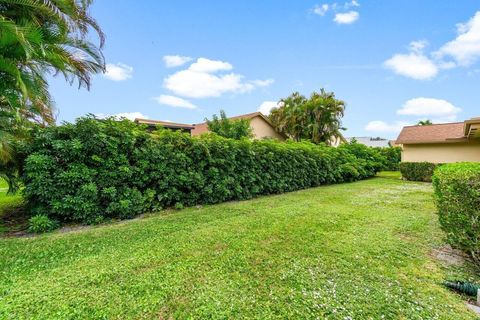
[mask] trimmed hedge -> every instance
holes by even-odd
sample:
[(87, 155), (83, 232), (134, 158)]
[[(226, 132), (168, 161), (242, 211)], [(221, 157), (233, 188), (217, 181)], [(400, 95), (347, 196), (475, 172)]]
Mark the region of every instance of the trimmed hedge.
[(197, 138), (183, 133), (163, 130), (149, 134), (144, 128), (129, 121), (101, 120), (87, 117), (78, 119), (76, 123), (41, 129), (34, 135), (33, 141), (25, 152), (25, 164), (23, 169), (24, 195), (31, 214), (46, 215), (53, 220), (95, 223), (107, 218), (130, 218), (141, 213), (168, 207), (178, 207), (216, 203), (232, 200), (248, 199), (260, 195), (286, 192), (320, 185), (353, 181), (374, 176), (381, 168), (381, 160), (371, 148), (347, 145), (336, 148), (304, 142), (289, 142), (237, 140), (223, 138), (212, 134)]
[(442, 229), (446, 232), (448, 241), (451, 245), (467, 252), (479, 263), (480, 261), (480, 163), (456, 163), (454, 164), (447, 164), (436, 169), (433, 178), (433, 183), (435, 195), (435, 199), (438, 210), (440, 224)]
[(412, 181), (416, 181), (431, 182), (432, 180), (433, 173), (435, 169), (440, 164), (436, 164), (427, 162), (401, 162), (399, 166), (402, 177), (407, 180)]
[(375, 164), (376, 167), (383, 171), (399, 171), (399, 164), (401, 160), (401, 148), (397, 147), (368, 147), (355, 141), (350, 143), (340, 145), (340, 148), (346, 147), (354, 154), (359, 158), (365, 159), (369, 159), (370, 162)]
[(401, 162), (401, 148), (399, 147), (376, 147), (378, 148), (374, 148), (379, 152), (381, 157), (384, 159), (383, 162), (382, 170), (385, 171), (399, 171), (399, 166)]

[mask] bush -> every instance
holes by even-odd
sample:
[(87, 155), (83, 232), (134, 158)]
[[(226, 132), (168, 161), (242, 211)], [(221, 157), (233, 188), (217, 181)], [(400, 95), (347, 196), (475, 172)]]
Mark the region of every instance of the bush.
[(399, 167), (403, 178), (410, 181), (416, 181), (431, 182), (433, 173), (438, 164), (431, 163), (427, 162), (402, 162)]
[(347, 146), (336, 148), (305, 142), (280, 142), (268, 140), (240, 140), (228, 139), (212, 134), (200, 137), (191, 137), (187, 134), (162, 129), (149, 135), (144, 128), (129, 121), (100, 120), (88, 117), (79, 119), (76, 123), (42, 129), (35, 133), (32, 144), (24, 152), (27, 156), (23, 170), (24, 193), (30, 213), (42, 214), (61, 221), (72, 221), (88, 223), (110, 218), (130, 218), (141, 213), (167, 207), (179, 207), (247, 199), (260, 195), (286, 192), (320, 185), (359, 180), (373, 176), (382, 167), (373, 148)]
[(346, 148), (356, 156), (363, 159), (369, 159), (370, 163), (375, 171), (399, 171), (399, 164), (401, 160), (401, 148), (397, 147), (369, 147), (363, 144), (358, 143), (354, 141), (350, 143), (341, 145), (340, 148)]
[(399, 147), (386, 147), (384, 148), (376, 148), (380, 154), (380, 156), (384, 159), (383, 161), (383, 165), (382, 170), (385, 171), (398, 171), (401, 160), (401, 148)]
[(480, 163), (457, 163), (455, 164), (447, 164), (436, 169), (433, 178), (433, 183), (435, 195), (435, 199), (438, 210), (440, 224), (442, 229), (446, 232), (448, 241), (451, 245), (468, 253), (478, 262), (480, 262)]
[(48, 216), (44, 215), (35, 215), (29, 219), (29, 226), (28, 231), (31, 233), (43, 233), (51, 231), (57, 228), (58, 228), (58, 223), (55, 221), (50, 219)]

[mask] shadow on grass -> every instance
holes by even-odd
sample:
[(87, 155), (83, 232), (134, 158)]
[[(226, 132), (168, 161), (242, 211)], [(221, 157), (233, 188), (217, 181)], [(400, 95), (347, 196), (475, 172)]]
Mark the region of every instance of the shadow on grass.
[(21, 236), (25, 235), (27, 233), (28, 223), (29, 216), (27, 214), (20, 196), (4, 196), (0, 202), (0, 237)]
[(401, 175), (399, 171), (383, 171), (377, 173), (376, 177), (381, 178), (393, 180), (402, 180)]

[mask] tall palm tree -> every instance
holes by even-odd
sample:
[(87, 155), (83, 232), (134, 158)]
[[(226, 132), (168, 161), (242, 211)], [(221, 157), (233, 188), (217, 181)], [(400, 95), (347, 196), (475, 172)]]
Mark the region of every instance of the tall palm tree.
[(320, 92), (313, 92), (309, 99), (296, 92), (280, 101), (280, 107), (274, 108), (269, 116), (272, 123), (276, 130), (285, 134), (295, 141), (303, 139), (307, 139), (315, 143), (325, 143), (330, 144), (336, 139), (345, 140), (340, 132), (344, 129), (341, 122), (345, 109), (345, 102), (335, 98), (335, 94), (321, 89)]
[[(101, 49), (104, 43), (104, 35), (98, 24), (88, 13), (92, 0), (0, 0), (0, 161), (4, 162), (12, 158), (12, 142), (33, 124), (48, 125), (54, 122), (54, 104), (48, 90), (47, 74), (62, 75), (70, 83), (78, 82), (79, 87), (90, 87), (92, 74), (104, 71), (105, 64)], [(86, 39), (90, 30), (94, 30), (100, 39), (98, 47)]]

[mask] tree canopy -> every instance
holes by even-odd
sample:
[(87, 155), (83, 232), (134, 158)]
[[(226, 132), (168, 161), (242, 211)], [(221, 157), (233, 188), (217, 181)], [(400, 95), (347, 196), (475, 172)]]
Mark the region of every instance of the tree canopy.
[(432, 121), (427, 119), (428, 120), (422, 120), (417, 123), (417, 125), (424, 126), (428, 125), (432, 125), (433, 124)]
[(221, 109), (220, 114), (220, 118), (216, 115), (212, 115), (212, 120), (205, 119), (207, 123), (209, 131), (213, 132), (221, 136), (238, 140), (244, 138), (248, 138), (252, 137), (252, 130), (250, 126), (250, 121), (246, 119), (230, 120), (232, 119), (227, 118), (225, 111)]
[(292, 94), (286, 98), (280, 100), (279, 107), (273, 109), (270, 114), (269, 117), (276, 130), (286, 135), (295, 141), (305, 140), (309, 140), (315, 143), (325, 143), (330, 144), (335, 140), (339, 139), (344, 140), (341, 131), (346, 129), (342, 127), (341, 119), (344, 115), (345, 109), (345, 102), (335, 98), (335, 94), (321, 89), (320, 92), (313, 92), (309, 99), (297, 92)]
[[(89, 8), (93, 0), (0, 0), (0, 168), (11, 167), (9, 161), (14, 161), (15, 153), (13, 146), (18, 139), (22, 139), (31, 127), (37, 124), (43, 126), (54, 123), (54, 103), (49, 91), (47, 75), (61, 75), (71, 84), (77, 81), (79, 86), (89, 88), (91, 84), (91, 75), (105, 70), (105, 64), (101, 49), (104, 43), (104, 35), (98, 24), (89, 14)], [(97, 34), (99, 41), (98, 46), (88, 40), (91, 29)], [(3, 168), (0, 173), (5, 174)]]

